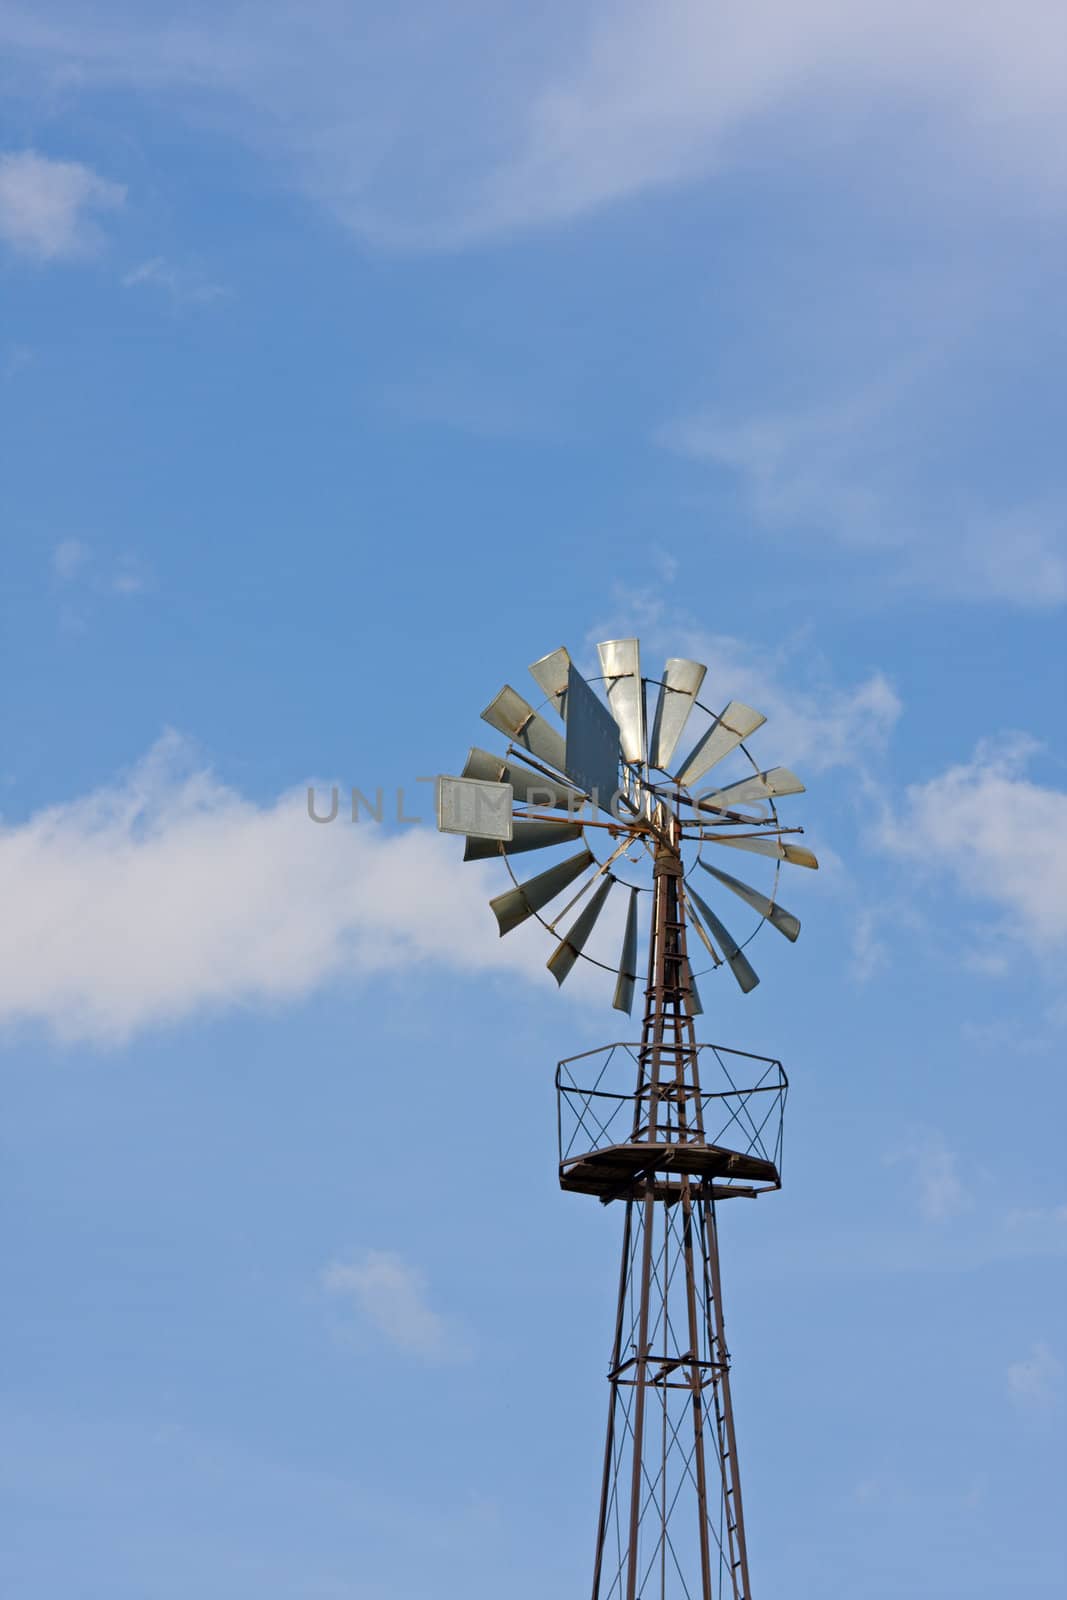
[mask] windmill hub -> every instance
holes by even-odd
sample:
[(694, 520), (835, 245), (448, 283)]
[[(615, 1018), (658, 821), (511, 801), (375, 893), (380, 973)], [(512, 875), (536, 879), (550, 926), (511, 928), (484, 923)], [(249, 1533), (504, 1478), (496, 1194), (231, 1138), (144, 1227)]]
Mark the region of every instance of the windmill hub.
[[(601, 677), (587, 682), (561, 647), (529, 668), (545, 699), (539, 710), (506, 685), (482, 715), (508, 742), (503, 755), (472, 748), (461, 776), (438, 778), (438, 826), (466, 836), (465, 859), (501, 858), (513, 885), (490, 901), (502, 936), (534, 918), (556, 941), (546, 965), (561, 985), (581, 959), (615, 975), (613, 1007), (631, 1013), (640, 969), (646, 972), (641, 1037), (559, 1062), (560, 1186), (624, 1208), (622, 1264), (609, 1372), (609, 1413), (594, 1561), (593, 1600), (752, 1600), (721, 1292), (717, 1205), (779, 1188), (786, 1076), (778, 1061), (697, 1042), (698, 976), (725, 967), (745, 994), (760, 982), (744, 950), (763, 922), (794, 942), (801, 924), (776, 898), (783, 864), (815, 868), (818, 862), (779, 818), (776, 800), (802, 792), (802, 782), (786, 768), (760, 769), (744, 743), (766, 719), (734, 699), (716, 713), (698, 700), (707, 668), (689, 659), (670, 658), (660, 679), (642, 678), (637, 639), (600, 643)], [(739, 942), (693, 884), (697, 867), (712, 880), (703, 893), (725, 890), (756, 916), (756, 926)], [(723, 847), (752, 855), (771, 875), (761, 889), (716, 866)], [(620, 945), (597, 945), (612, 889), (627, 886)], [(521, 881), (511, 865), (514, 855), (549, 851), (550, 865)], [(689, 945), (690, 930), (711, 964), (694, 973)], [(675, 753), (692, 718), (698, 736), (683, 760)], [(722, 764), (710, 788), (697, 793), (693, 786)]]

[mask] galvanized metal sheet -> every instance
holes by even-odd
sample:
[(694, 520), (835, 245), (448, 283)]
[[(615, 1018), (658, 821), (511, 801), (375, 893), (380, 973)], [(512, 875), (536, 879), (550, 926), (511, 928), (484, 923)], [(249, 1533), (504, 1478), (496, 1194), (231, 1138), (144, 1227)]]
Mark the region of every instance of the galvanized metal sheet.
[(569, 670), (571, 662), (568, 650), (562, 646), (530, 665), (529, 671), (545, 695), (554, 702), (555, 708), (561, 717), (566, 721), (566, 700)]
[(579, 809), (582, 797), (578, 791), (561, 780), (553, 780), (518, 763), (508, 763), (501, 756), (473, 746), (470, 750), (462, 773), (463, 777), (510, 784), (514, 792), (516, 803), (529, 805), (538, 809)]
[(660, 771), (668, 771), (671, 760), (706, 674), (706, 667), (698, 662), (682, 658), (670, 658), (666, 665), (657, 703), (650, 742), (649, 764)]
[(760, 979), (725, 926), (702, 898), (691, 886), (687, 886), (687, 898), (692, 902), (696, 912), (710, 934), (716, 941), (742, 992), (748, 993), (758, 985)]
[[(581, 824), (550, 821), (532, 821), (514, 820), (512, 838), (503, 844), (503, 852), (508, 856), (572, 842), (583, 837)], [(487, 859), (500, 854), (501, 841), (483, 837), (468, 837), (464, 861)]]
[(689, 1006), (690, 1014), (694, 1016), (703, 1015), (703, 1008), (696, 982), (692, 972), (688, 958), (684, 965), (682, 984), (683, 989), (689, 989)]
[(639, 642), (636, 638), (600, 642), (597, 647), (603, 673), (608, 680), (606, 691), (609, 705), (619, 729), (624, 760), (630, 763), (643, 764), (646, 758), (644, 700), (640, 669)]
[(609, 894), (616, 881), (609, 873), (603, 878), (588, 903), (547, 962), (548, 968), (556, 979), (557, 984), (561, 985), (575, 964), (599, 917)]
[(782, 841), (776, 838), (735, 838), (708, 831), (702, 835), (704, 842), (733, 848), (781, 860), (812, 869), (818, 869), (818, 862), (814, 853), (804, 847)]
[(702, 795), (699, 800), (700, 809), (731, 809), (738, 804), (804, 792), (805, 787), (801, 780), (788, 769), (780, 767), (755, 774), (717, 791)]
[(505, 686), (481, 715), (484, 720), (499, 731), (506, 734), (512, 742), (562, 771), (565, 759), (565, 747), (562, 735), (545, 721), (522, 696), (509, 686)]
[(754, 888), (721, 871), (702, 860), (698, 864), (705, 870), (765, 918), (790, 941), (796, 941), (800, 931), (800, 920)]
[(727, 755), (767, 720), (763, 714), (737, 701), (731, 701), (694, 748), (678, 776), (678, 782), (689, 787)]
[(513, 792), (511, 785), (442, 775), (436, 779), (437, 822), (438, 831), (462, 834), (491, 841), (509, 841), (512, 837)]
[(501, 936), (512, 930), (537, 911), (542, 909), (594, 863), (595, 859), (587, 848), (513, 889), (492, 899), (490, 905), (497, 919)]
[(568, 676), (568, 707), (565, 758), (565, 772), (583, 792), (595, 798), (600, 808), (611, 814), (611, 802), (620, 785), (620, 752), (619, 731), (615, 722), (593, 690), (571, 664)]
[(714, 967), (722, 965), (722, 960), (703, 925), (698, 919), (691, 903), (692, 890), (684, 890), (684, 896), (687, 915), (698, 934), (702, 943), (710, 956)]
[(636, 980), (638, 895), (640, 891), (631, 887), (622, 948), (613, 1002), (613, 1008), (629, 1014), (632, 1010)]

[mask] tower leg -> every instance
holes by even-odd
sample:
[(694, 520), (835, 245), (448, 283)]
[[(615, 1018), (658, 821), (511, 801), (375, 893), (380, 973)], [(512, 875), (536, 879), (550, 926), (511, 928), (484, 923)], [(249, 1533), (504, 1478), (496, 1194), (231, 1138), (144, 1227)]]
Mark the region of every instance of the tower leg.
[(725, 1337), (716, 1215), (713, 1204), (706, 1204), (704, 1210), (704, 1236), (706, 1255), (706, 1284), (711, 1293), (707, 1313), (709, 1333), (715, 1353), (715, 1377), (712, 1387), (715, 1410), (719, 1458), (722, 1470), (722, 1498), (727, 1530), (727, 1541), (734, 1593), (741, 1600), (750, 1600), (750, 1587), (735, 1427), (730, 1385), (730, 1359)]
[(720, 1286), (714, 1207), (694, 1199), (687, 1183), (670, 1206), (653, 1200), (651, 1193), (628, 1200), (611, 1370), (609, 1412), (592, 1596), (600, 1600), (751, 1600)]
[[(613, 1380), (610, 1389), (610, 1398), (593, 1583), (593, 1600), (597, 1600), (600, 1590), (603, 1556), (607, 1537), (609, 1516), (614, 1507), (612, 1497), (617, 1389)], [(623, 1336), (626, 1323), (626, 1306), (633, 1205), (633, 1201), (627, 1201), (626, 1208), (618, 1303), (610, 1372), (615, 1373), (620, 1365)]]

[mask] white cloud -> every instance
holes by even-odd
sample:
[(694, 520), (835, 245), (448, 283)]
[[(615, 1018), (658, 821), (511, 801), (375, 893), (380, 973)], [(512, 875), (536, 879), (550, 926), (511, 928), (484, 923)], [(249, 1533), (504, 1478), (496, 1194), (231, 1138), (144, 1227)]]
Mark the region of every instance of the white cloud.
[(754, 417), (741, 422), (709, 412), (677, 420), (661, 429), (658, 438), (668, 448), (728, 472), (740, 483), (748, 513), (769, 530), (802, 529), (808, 538), (881, 556), (897, 584), (931, 587), (963, 599), (996, 599), (1030, 609), (1056, 607), (1067, 601), (1067, 509), (1057, 504), (1015, 505), (996, 514), (979, 505), (945, 504), (942, 490), (935, 504), (929, 484), (913, 482), (908, 474), (925, 456), (925, 438), (931, 427), (931, 394), (940, 398), (926, 361), (840, 403)]
[(909, 1187), (913, 1193), (921, 1216), (931, 1223), (944, 1224), (968, 1209), (972, 1200), (958, 1173), (956, 1156), (939, 1133), (931, 1129), (918, 1129), (902, 1148), (891, 1153), (886, 1159), (891, 1164), (903, 1164), (908, 1171)]
[(66, 582), (72, 581), (84, 567), (89, 555), (88, 547), (80, 540), (72, 538), (63, 541), (55, 548), (52, 558), (52, 568), (57, 577)]
[(1009, 1364), (1007, 1371), (1007, 1386), (1011, 1398), (1024, 1407), (1044, 1410), (1057, 1399), (1062, 1389), (1063, 1367), (1048, 1345), (1037, 1341), (1028, 1357)]
[[(1008, 1054), (1016, 1059), (1029, 1055), (1040, 1055), (1063, 1048), (1064, 1021), (1054, 999), (1049, 1003), (1027, 1007), (1024, 1017), (1016, 1011), (1006, 1010), (980, 1021), (967, 1017), (960, 1023), (960, 1036), (968, 1046), (986, 1053)], [(1008, 945), (1001, 930), (993, 929), (992, 933), (1000, 945), (1002, 958), (996, 962), (974, 961), (970, 948), (962, 951), (961, 964), (965, 969), (978, 971), (999, 981), (1013, 972), (1013, 957), (1018, 953), (1016, 947)], [(978, 945), (983, 929), (967, 929), (967, 938)]]
[(1005, 1217), (1003, 1226), (1030, 1247), (1042, 1245), (1056, 1249), (1067, 1248), (1067, 1202), (1047, 1207), (1030, 1207), (1013, 1209)]
[(126, 187), (102, 178), (80, 162), (52, 160), (31, 150), (0, 155), (0, 235), (14, 250), (41, 259), (70, 258), (92, 253), (101, 241), (94, 216), (123, 206)]
[(114, 593), (124, 596), (130, 596), (143, 592), (146, 587), (146, 580), (142, 575), (129, 571), (121, 571), (112, 579), (110, 587)]
[(925, 783), (908, 787), (900, 803), (885, 813), (877, 831), (878, 842), (894, 855), (914, 862), (923, 872), (948, 874), (967, 897), (999, 906), (1002, 912), (1002, 933), (1022, 941), (1038, 953), (1053, 953), (1067, 941), (1067, 792), (1033, 782), (1026, 774), (1026, 766), (1038, 747), (1025, 735), (1011, 734), (981, 744), (970, 762), (959, 764)]
[(54, 2), (46, 19), (30, 8), (6, 7), (0, 37), (22, 62), (37, 64), (52, 89), (118, 84), (174, 94), (201, 114), (205, 95), (215, 97), (215, 118), (289, 166), (308, 189), (358, 232), (407, 244), (441, 244), (571, 218), (642, 191), (699, 178), (771, 149), (776, 164), (823, 144), (840, 151), (874, 114), (893, 117), (898, 137), (925, 140), (924, 183), (938, 160), (957, 190), (963, 181), (961, 149), (984, 179), (999, 173), (1059, 196), (1067, 171), (1063, 150), (1065, 55), (1061, 11), (1051, 0), (1020, 0), (1013, 8), (951, 0), (934, 9), (915, 0), (819, 0), (802, 7), (780, 0), (708, 8), (701, 0), (665, 0), (653, 9), (634, 0), (521, 8), (474, 0), (458, 10), (416, 0), (402, 15), (311, 0), (302, 7), (264, 0), (250, 32), (243, 7), (223, 1), (204, 23), (195, 16), (151, 23), (122, 0), (104, 0), (88, 26), (81, 9)]
[[(127, 554), (115, 565), (103, 562), (83, 540), (68, 538), (60, 542), (53, 551), (51, 559), (52, 572), (64, 587), (65, 596), (82, 604), (90, 597), (120, 597), (128, 599), (153, 587), (151, 578), (138, 559)], [(84, 617), (72, 609), (65, 613), (66, 625), (84, 626)]]
[[(317, 826), (309, 821), (304, 787), (265, 806), (253, 804), (196, 767), (184, 742), (170, 734), (121, 783), (44, 811), (19, 824), (0, 828), (0, 1022), (38, 1021), (66, 1037), (122, 1040), (147, 1027), (234, 1004), (295, 1000), (338, 978), (393, 972), (424, 960), (461, 973), (512, 970), (545, 981), (546, 940), (541, 928), (521, 929), (501, 940), (485, 902), (502, 888), (498, 874), (461, 861), (455, 845), (424, 824), (396, 834), (369, 823)], [(432, 811), (429, 790), (415, 810)]]
[(880, 934), (885, 925), (885, 913), (878, 913), (867, 907), (862, 907), (855, 913), (852, 934), (852, 973), (860, 983), (869, 981), (885, 968), (889, 959), (888, 946)]
[[(935, 11), (916, 3), (870, 0), (862, 6), (834, 0), (798, 7), (783, 0), (710, 8), (700, 0), (672, 0), (651, 9), (635, 0), (630, 5), (592, 7), (586, 48), (533, 98), (517, 157), (505, 164), (488, 189), (501, 221), (568, 216), (657, 184), (686, 181), (736, 161), (741, 134), (750, 149), (770, 116), (793, 112), (831, 124), (859, 124), (871, 106), (897, 111), (904, 99), (929, 103), (991, 163), (996, 141), (1044, 183), (1062, 184), (1067, 164), (1050, 156), (1049, 146), (1062, 143), (1066, 51), (1056, 7), (1047, 0), (1032, 0), (1012, 16), (991, 6), (944, 4)], [(803, 148), (803, 129), (790, 121), (796, 148)]]
[(433, 1363), (462, 1359), (468, 1354), (467, 1344), (448, 1320), (430, 1306), (423, 1274), (395, 1253), (370, 1249), (354, 1262), (332, 1262), (321, 1274), (322, 1285), (329, 1293), (349, 1299), (362, 1319), (371, 1324), (393, 1347)]
[(895, 392), (883, 384), (875, 391), (855, 396), (846, 402), (787, 413), (757, 415), (740, 422), (712, 411), (678, 419), (662, 428), (659, 439), (668, 448), (738, 474), (745, 484), (753, 513), (766, 524), (787, 526), (802, 523), (832, 529), (836, 537), (854, 545), (877, 546), (895, 542), (895, 536), (881, 526), (884, 520), (877, 491), (859, 481), (853, 467), (858, 438), (882, 427)]
[[(939, 586), (959, 593), (962, 598), (993, 596), (1027, 609), (1054, 608), (1067, 602), (1067, 510), (1061, 505), (1018, 505), (998, 515), (975, 515), (967, 519), (959, 540), (950, 540), (939, 558)], [(948, 567), (954, 568), (954, 579), (949, 576)]]
[(144, 261), (122, 276), (123, 287), (152, 287), (164, 293), (174, 305), (206, 304), (224, 297), (227, 292), (223, 286), (207, 279), (198, 270), (179, 267), (160, 256)]

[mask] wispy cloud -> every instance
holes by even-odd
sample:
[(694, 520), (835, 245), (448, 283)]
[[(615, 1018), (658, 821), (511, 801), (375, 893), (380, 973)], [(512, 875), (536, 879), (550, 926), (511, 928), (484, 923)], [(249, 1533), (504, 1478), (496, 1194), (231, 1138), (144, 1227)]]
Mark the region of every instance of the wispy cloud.
[(872, 979), (887, 966), (889, 959), (889, 948), (881, 932), (885, 924), (884, 910), (880, 913), (868, 907), (861, 907), (854, 915), (852, 938), (852, 964), (853, 974), (859, 982), (864, 983)]
[(595, 5), (587, 10), (585, 39), (563, 68), (532, 97), (516, 153), (487, 184), (487, 195), (500, 222), (568, 217), (653, 186), (689, 181), (735, 163), (743, 149), (766, 147), (767, 125), (779, 116), (788, 121), (798, 150), (807, 142), (791, 116), (802, 109), (805, 120), (824, 116), (831, 97), (836, 125), (860, 126), (873, 109), (892, 110), (903, 95), (930, 107), (986, 168), (996, 165), (991, 120), (976, 108), (995, 104), (1002, 153), (1043, 184), (1063, 185), (1067, 162), (1046, 160), (1047, 142), (1062, 136), (1065, 52), (1058, 40), (1054, 6), (1043, 0), (1023, 4), (1027, 21), (958, 2), (940, 7), (935, 18), (917, 4), (892, 5), (882, 0), (858, 8), (842, 0), (827, 0), (799, 9), (782, 0), (760, 0), (742, 8), (709, 8), (698, 0), (672, 0), (651, 10), (635, 1), (624, 6)]
[(372, 1328), (395, 1350), (434, 1364), (465, 1359), (469, 1353), (469, 1343), (449, 1320), (430, 1305), (426, 1281), (421, 1271), (394, 1252), (369, 1250), (350, 1262), (335, 1261), (322, 1270), (320, 1280), (325, 1291), (350, 1303), (361, 1323)]
[[(988, 1054), (1007, 1054), (1016, 1059), (1062, 1049), (1066, 1022), (1054, 998), (1050, 1003), (1028, 1007), (1024, 1016), (1006, 1009), (1003, 1013), (981, 1020), (967, 1017), (960, 1023), (960, 1035), (969, 1048)], [(1013, 973), (1015, 948), (1008, 945), (1000, 931), (994, 927), (991, 934), (1000, 944), (1000, 959), (994, 964), (973, 961), (970, 948), (961, 953), (961, 964), (968, 970), (980, 972), (1000, 981)], [(982, 927), (968, 929), (968, 937), (981, 951)]]
[(1067, 1250), (1067, 1202), (1056, 1205), (1044, 1207), (1024, 1207), (1011, 1210), (1004, 1219), (1004, 1230), (1017, 1241), (1021, 1250), (1039, 1253), (1061, 1253)]
[(65, 583), (73, 581), (85, 566), (89, 558), (89, 551), (84, 542), (73, 537), (60, 542), (54, 549), (52, 557), (52, 569), (56, 576)]
[[(134, 556), (124, 555), (119, 559), (103, 558), (84, 540), (73, 537), (63, 540), (53, 549), (51, 560), (52, 571), (62, 588), (65, 597), (76, 605), (90, 597), (133, 597), (152, 587), (152, 581), (143, 564)], [(84, 620), (71, 609), (66, 613), (68, 622), (76, 621), (78, 626), (84, 625)]]
[(1054, 956), (1067, 942), (1067, 792), (1032, 781), (1026, 767), (1039, 748), (1029, 736), (1015, 733), (981, 743), (970, 761), (956, 765), (924, 783), (910, 786), (895, 807), (883, 815), (875, 836), (883, 848), (925, 874), (947, 874), (966, 897), (998, 905), (1001, 911), (1001, 939), (1020, 941), (1036, 952)]
[(174, 306), (208, 304), (226, 296), (228, 292), (225, 287), (207, 278), (196, 269), (176, 266), (160, 255), (143, 262), (123, 275), (122, 284), (126, 288), (147, 287), (162, 292)]
[(662, 444), (727, 474), (741, 486), (746, 512), (769, 531), (802, 530), (807, 538), (876, 557), (896, 585), (930, 587), (968, 601), (994, 599), (1031, 609), (1057, 607), (1067, 601), (1067, 506), (1056, 503), (1011, 504), (998, 511), (979, 503), (960, 503), (957, 489), (932, 488), (916, 476), (926, 455), (924, 435), (930, 427), (929, 374), (926, 367), (905, 372), (839, 404), (757, 416), (741, 421), (710, 412), (679, 419), (659, 430)]
[(128, 568), (123, 568), (117, 572), (111, 580), (110, 586), (113, 593), (122, 596), (130, 596), (142, 593), (147, 586), (147, 579), (141, 574)]
[(907, 1173), (908, 1183), (921, 1216), (928, 1222), (940, 1225), (952, 1220), (971, 1206), (971, 1197), (959, 1174), (957, 1157), (940, 1133), (932, 1129), (923, 1128), (916, 1130), (903, 1146), (886, 1156), (887, 1163), (902, 1165)]
[(1063, 1365), (1046, 1342), (1036, 1342), (1028, 1356), (1010, 1364), (1007, 1369), (1007, 1385), (1009, 1394), (1016, 1403), (1027, 1409), (1044, 1411), (1059, 1400), (1063, 1383)]
[(1058, 8), (1048, 0), (1022, 0), (1010, 10), (953, 0), (933, 12), (915, 2), (825, 0), (800, 8), (783, 0), (756, 0), (744, 7), (710, 8), (696, 0), (666, 0), (653, 10), (632, 0), (541, 7), (525, 14), (479, 2), (459, 10), (419, 3), (399, 17), (312, 0), (302, 8), (265, 0), (252, 33), (233, 0), (213, 8), (210, 22), (149, 22), (114, 0), (94, 10), (91, 27), (74, 7), (53, 6), (47, 19), (26, 7), (6, 7), (0, 34), (12, 54), (73, 94), (79, 85), (136, 85), (196, 106), (210, 94), (237, 135), (266, 151), (355, 230), (408, 245), (448, 244), (575, 217), (650, 189), (699, 179), (774, 149), (776, 162), (863, 128), (877, 114), (893, 117), (902, 138), (933, 125), (922, 181), (937, 167), (959, 188), (963, 151), (976, 175), (1027, 181), (1035, 190), (1060, 195), (1064, 184), (1064, 50)]
[(97, 221), (101, 214), (119, 209), (125, 201), (126, 187), (103, 178), (79, 162), (53, 160), (29, 149), (0, 156), (0, 237), (16, 252), (44, 261), (92, 254), (103, 240)]

